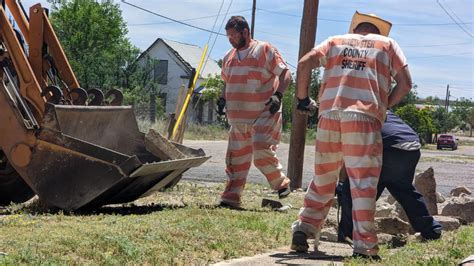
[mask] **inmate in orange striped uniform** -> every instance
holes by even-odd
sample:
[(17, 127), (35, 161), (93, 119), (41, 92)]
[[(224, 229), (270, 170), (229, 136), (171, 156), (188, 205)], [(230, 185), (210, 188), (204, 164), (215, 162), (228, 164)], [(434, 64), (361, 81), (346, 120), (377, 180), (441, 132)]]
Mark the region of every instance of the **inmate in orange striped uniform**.
[[(369, 18), (369, 23), (355, 25), (356, 33), (331, 37), (317, 46), (300, 60), (298, 68), (298, 109), (305, 110), (305, 103), (310, 103), (307, 93), (308, 78), (302, 74), (310, 68), (321, 66), (325, 68), (318, 98), (320, 105), (316, 142), (315, 165), (315, 176), (308, 188), (298, 221), (293, 224), (292, 250), (304, 251), (308, 249), (306, 238), (317, 238), (333, 200), (336, 184), (342, 164), (345, 164), (350, 182), (353, 205), (353, 239), (355, 256), (372, 257), (377, 256), (378, 248), (374, 222), (376, 188), (381, 169), (382, 155), (382, 141), (380, 132), (387, 107), (395, 105), (411, 88), (411, 82), (405, 58), (399, 46), (393, 39), (380, 35), (384, 28)], [(392, 76), (398, 82), (392, 93), (390, 89)]]
[(242, 194), (253, 156), (253, 163), (264, 175), (272, 188), (279, 191), (280, 198), (289, 194), (289, 180), (282, 171), (282, 167), (275, 152), (280, 139), (282, 122), (281, 111), (281, 97), (289, 83), (290, 75), (287, 67), (278, 51), (268, 43), (250, 39), (248, 32), (248, 26), (243, 18), (237, 16), (231, 18), (226, 26), (227, 34), (231, 43), (234, 47), (223, 57), (221, 77), (225, 82), (225, 98), (227, 118), (230, 125), (229, 138), (226, 160), (226, 172), (229, 178), (225, 190), (221, 196), (221, 205), (240, 207)]

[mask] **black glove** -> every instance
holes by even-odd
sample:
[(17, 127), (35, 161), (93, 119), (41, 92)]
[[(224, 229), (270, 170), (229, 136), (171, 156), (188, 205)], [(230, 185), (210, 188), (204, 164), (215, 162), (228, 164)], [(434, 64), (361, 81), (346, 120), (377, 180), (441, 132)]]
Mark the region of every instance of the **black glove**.
[(217, 102), (217, 109), (216, 111), (218, 115), (222, 116), (226, 114), (224, 111), (225, 105), (226, 107), (226, 102), (225, 98), (221, 97), (220, 97)]
[(274, 114), (280, 110), (281, 104), (281, 100), (283, 96), (281, 92), (276, 91), (270, 98), (265, 105), (270, 105), (270, 106), (269, 110), (271, 114)]
[(303, 99), (299, 99), (298, 97), (298, 101), (297, 110), (304, 114), (309, 115), (314, 115), (318, 107), (316, 102), (308, 96), (307, 97)]

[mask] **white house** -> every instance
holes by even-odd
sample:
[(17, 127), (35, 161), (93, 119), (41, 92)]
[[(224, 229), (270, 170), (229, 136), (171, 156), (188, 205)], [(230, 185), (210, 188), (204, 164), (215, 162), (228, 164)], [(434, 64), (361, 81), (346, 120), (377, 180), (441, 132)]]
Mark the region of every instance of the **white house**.
[[(167, 113), (175, 112), (176, 103), (179, 95), (180, 87), (184, 86), (187, 89), (193, 67), (196, 71), (202, 55), (203, 49), (196, 45), (157, 38), (138, 58), (139, 62), (151, 58), (157, 60), (157, 64), (154, 69), (154, 76), (160, 85), (160, 96), (164, 105)], [(194, 97), (194, 104), (190, 104), (188, 108), (188, 118), (197, 122), (210, 122), (215, 120), (214, 104), (204, 104), (198, 101), (196, 105), (196, 97)], [(208, 75), (220, 75), (220, 68), (215, 60), (209, 58), (204, 67), (197, 81), (195, 92), (197, 95), (205, 84), (201, 84)]]

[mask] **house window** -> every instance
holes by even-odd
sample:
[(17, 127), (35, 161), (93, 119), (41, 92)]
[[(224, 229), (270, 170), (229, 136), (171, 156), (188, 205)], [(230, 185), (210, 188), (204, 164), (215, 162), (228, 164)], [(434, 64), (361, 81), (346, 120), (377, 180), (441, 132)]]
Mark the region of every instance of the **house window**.
[(154, 67), (154, 78), (157, 83), (160, 84), (166, 85), (167, 84), (168, 70), (168, 60), (157, 60)]

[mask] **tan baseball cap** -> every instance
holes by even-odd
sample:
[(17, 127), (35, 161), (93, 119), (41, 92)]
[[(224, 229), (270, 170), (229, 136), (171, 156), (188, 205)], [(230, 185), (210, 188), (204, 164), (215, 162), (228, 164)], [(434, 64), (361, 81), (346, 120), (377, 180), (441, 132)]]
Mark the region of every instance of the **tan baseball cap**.
[(367, 14), (359, 13), (357, 10), (353, 16), (349, 31), (349, 33), (354, 33), (354, 29), (360, 24), (365, 22), (368, 23), (372, 24), (378, 28), (380, 32), (380, 35), (387, 36), (388, 36), (392, 25), (391, 23), (373, 14)]

